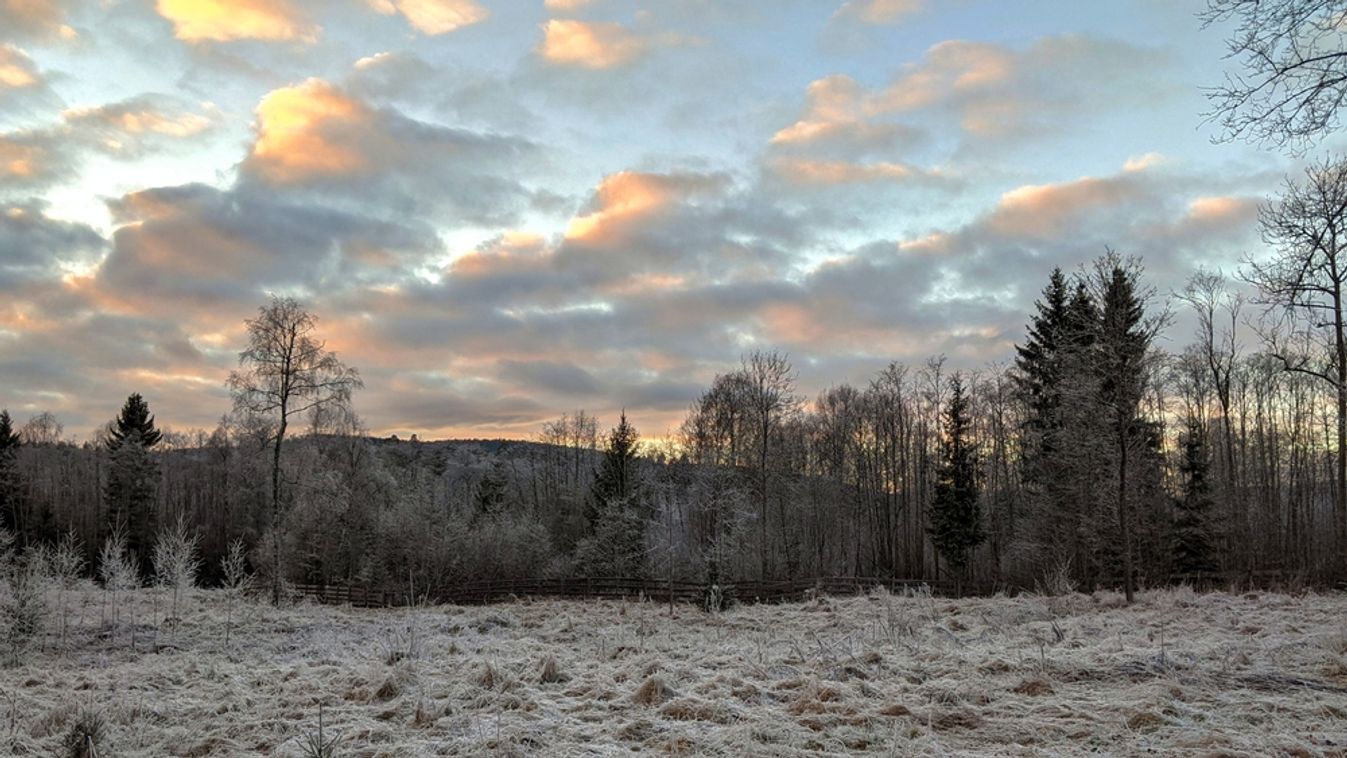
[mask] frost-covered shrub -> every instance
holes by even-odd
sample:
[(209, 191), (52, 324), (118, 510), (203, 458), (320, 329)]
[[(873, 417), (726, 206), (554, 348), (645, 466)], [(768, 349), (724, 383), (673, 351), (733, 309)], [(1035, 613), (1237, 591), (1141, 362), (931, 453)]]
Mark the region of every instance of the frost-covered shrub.
[(137, 588), (141, 584), (135, 561), (127, 554), (125, 533), (119, 527), (106, 539), (99, 552), (98, 576), (103, 583), (105, 592), (111, 595), (113, 611), (113, 630), (114, 634), (120, 619), (119, 614), (120, 610), (119, 605), (120, 593)]
[(21, 559), (11, 560), (5, 571), (3, 597), (0, 597), (0, 628), (11, 663), (17, 665), (25, 654), (42, 635), (50, 610), (46, 596), (47, 577), (43, 557), (38, 553), (32, 553)]
[(83, 543), (72, 530), (65, 534), (54, 550), (48, 554), (49, 572), (58, 587), (58, 598), (61, 642), (64, 645), (68, 625), (67, 594), (76, 587), (84, 570), (85, 564)]
[(159, 532), (153, 551), (153, 562), (157, 584), (172, 589), (172, 617), (177, 618), (179, 601), (182, 592), (194, 586), (200, 566), (200, 560), (197, 555), (197, 537), (189, 533), (184, 520), (180, 518), (173, 527)]

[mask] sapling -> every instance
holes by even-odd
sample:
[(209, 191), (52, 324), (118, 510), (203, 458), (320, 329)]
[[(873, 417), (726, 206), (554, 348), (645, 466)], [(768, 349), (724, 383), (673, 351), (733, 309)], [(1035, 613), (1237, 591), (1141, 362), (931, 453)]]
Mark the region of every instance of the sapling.
[(197, 554), (197, 536), (189, 534), (185, 521), (180, 517), (172, 528), (159, 532), (153, 551), (153, 560), (156, 580), (159, 585), (172, 590), (171, 616), (176, 630), (180, 596), (195, 583), (200, 564)]
[(229, 646), (234, 606), (240, 597), (246, 593), (252, 583), (252, 575), (248, 572), (246, 562), (246, 549), (242, 538), (237, 538), (229, 544), (227, 553), (222, 560), (223, 588), (226, 594), (227, 615), (225, 645)]
[(100, 549), (98, 570), (99, 578), (103, 581), (105, 593), (110, 594), (113, 612), (111, 639), (115, 641), (115, 633), (119, 624), (120, 610), (118, 601), (120, 592), (133, 589), (139, 585), (139, 579), (136, 567), (126, 551), (126, 536), (124, 530), (118, 526), (105, 541)]
[(72, 529), (65, 534), (55, 549), (49, 554), (50, 571), (58, 586), (58, 601), (60, 617), (60, 641), (63, 648), (66, 643), (66, 635), (68, 627), (67, 594), (75, 588), (85, 567), (84, 550), (83, 544)]

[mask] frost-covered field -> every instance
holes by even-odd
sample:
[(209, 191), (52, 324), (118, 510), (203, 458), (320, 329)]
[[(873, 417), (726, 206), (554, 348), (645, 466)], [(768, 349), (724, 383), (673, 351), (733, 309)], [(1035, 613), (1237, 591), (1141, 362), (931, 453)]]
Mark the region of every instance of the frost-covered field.
[[(64, 651), (56, 634), (22, 666), (0, 669), (0, 753), (51, 755), (84, 712), (102, 715), (101, 755), (303, 755), (307, 738), (317, 735), (321, 703), (325, 739), (336, 737), (336, 755), (614, 755), (634, 752), (738, 755), (875, 754), (1040, 754), (1347, 755), (1347, 598), (1342, 595), (1210, 594), (1176, 590), (1144, 593), (1131, 609), (1115, 595), (951, 600), (881, 594), (778, 606), (742, 606), (719, 615), (638, 602), (537, 601), (492, 606), (378, 610), (307, 606), (242, 608), (228, 647), (224, 643), (225, 603), (218, 592), (194, 593), (174, 631), (144, 624), (166, 605), (144, 590), (120, 610), (124, 626), (114, 640), (99, 635), (102, 593), (93, 590), (74, 603)], [(129, 648), (130, 616), (138, 620), (136, 653)]]

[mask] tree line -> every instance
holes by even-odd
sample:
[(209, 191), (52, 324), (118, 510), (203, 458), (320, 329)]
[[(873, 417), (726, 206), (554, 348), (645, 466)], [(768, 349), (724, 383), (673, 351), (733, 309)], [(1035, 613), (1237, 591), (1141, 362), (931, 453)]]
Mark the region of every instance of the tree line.
[[(1219, 573), (1234, 577), (1267, 570), (1322, 583), (1347, 577), (1347, 335), (1342, 288), (1347, 275), (1347, 163), (1317, 163), (1262, 210), (1261, 223), (1268, 252), (1239, 272), (1251, 296), (1217, 273), (1202, 270), (1171, 294), (1149, 284), (1141, 261), (1109, 252), (1074, 272), (1050, 272), (1011, 363), (953, 372), (941, 356), (915, 367), (892, 363), (861, 386), (840, 383), (806, 400), (786, 355), (754, 351), (697, 397), (673, 439), (645, 442), (624, 414), (609, 431), (583, 410), (548, 422), (534, 442), (407, 442), (370, 438), (350, 404), (361, 377), (324, 346), (314, 316), (291, 298), (275, 298), (248, 322), (249, 341), (228, 381), (235, 405), (214, 430), (176, 434), (159, 429), (145, 397), (132, 393), (113, 420), (87, 443), (66, 442), (58, 419), (43, 412), (20, 427), (0, 412), (0, 522), (21, 548), (78, 538), (93, 571), (99, 549), (119, 540), (140, 576), (151, 575), (156, 544), (184, 524), (199, 541), (208, 580), (232, 544), (264, 578), (278, 601), (287, 582), (409, 584), (423, 588), (470, 579), (564, 575), (669, 577), (707, 582), (834, 575), (943, 579), (990, 588), (1137, 587)], [(1191, 313), (1198, 328), (1187, 348), (1167, 352), (1159, 342), (1179, 308)]]

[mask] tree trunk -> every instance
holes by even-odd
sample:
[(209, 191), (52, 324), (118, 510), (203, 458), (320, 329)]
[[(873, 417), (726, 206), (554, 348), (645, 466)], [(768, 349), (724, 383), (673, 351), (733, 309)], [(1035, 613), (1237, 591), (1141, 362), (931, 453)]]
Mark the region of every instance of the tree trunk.
[(1333, 295), (1336, 367), (1336, 440), (1337, 444), (1336, 463), (1335, 511), (1339, 540), (1337, 551), (1343, 561), (1342, 568), (1343, 576), (1347, 576), (1347, 335), (1345, 335), (1341, 286), (1340, 280), (1334, 288)]
[(1125, 425), (1119, 436), (1120, 444), (1118, 474), (1118, 515), (1123, 547), (1124, 592), (1127, 604), (1132, 604), (1134, 599), (1132, 541), (1131, 530), (1126, 508), (1127, 464), (1128, 443)]
[(281, 525), (281, 505), (280, 501), (281, 471), (280, 465), (283, 440), (286, 432), (286, 410), (283, 404), (275, 444), (273, 449), (272, 472), (272, 516), (271, 521), (273, 557), (272, 600), (273, 605), (280, 605), (282, 578), (280, 531)]

